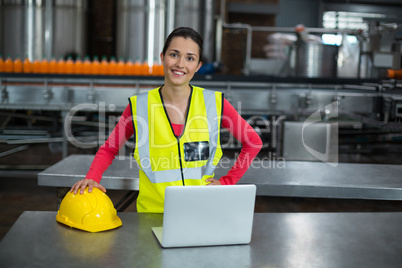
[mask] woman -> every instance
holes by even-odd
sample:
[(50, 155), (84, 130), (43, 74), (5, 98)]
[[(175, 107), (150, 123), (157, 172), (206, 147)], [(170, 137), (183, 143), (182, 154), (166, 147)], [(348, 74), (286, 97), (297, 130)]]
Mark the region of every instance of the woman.
[[(71, 192), (82, 192), (87, 186), (90, 193), (94, 187), (106, 192), (105, 188), (99, 184), (103, 173), (112, 162), (120, 149), (131, 136), (135, 135), (135, 146), (134, 156), (139, 166), (139, 195), (137, 199), (137, 212), (163, 213), (164, 190), (167, 186), (178, 185), (220, 185), (235, 184), (243, 175), (261, 148), (262, 142), (258, 135), (250, 125), (242, 118), (228, 101), (224, 99), (222, 93), (204, 89), (189, 85), (190, 81), (202, 65), (202, 57), (203, 41), (201, 36), (191, 28), (183, 27), (174, 30), (167, 38), (163, 50), (160, 55), (165, 74), (163, 86), (142, 94), (129, 98), (130, 103), (126, 108), (114, 130), (105, 143), (100, 147), (85, 178), (72, 185)], [(235, 164), (227, 174), (219, 179), (213, 179), (213, 172), (222, 155), (219, 138), (221, 126), (229, 130), (242, 144), (242, 150)]]

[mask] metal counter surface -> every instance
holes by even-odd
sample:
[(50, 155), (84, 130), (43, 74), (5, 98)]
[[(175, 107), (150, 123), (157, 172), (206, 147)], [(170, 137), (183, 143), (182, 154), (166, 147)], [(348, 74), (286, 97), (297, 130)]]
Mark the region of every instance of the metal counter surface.
[(251, 244), (245, 245), (161, 249), (150, 228), (162, 225), (162, 214), (118, 213), (124, 225), (118, 229), (97, 233), (90, 233), (67, 227), (55, 221), (56, 212), (24, 212), (3, 239), (0, 245), (0, 267), (175, 267), (287, 267), (399, 267), (402, 262), (402, 244), (399, 239), (402, 235), (402, 213), (257, 213), (254, 217), (253, 232)]
[[(38, 174), (38, 185), (44, 186), (67, 187), (71, 187), (76, 182), (81, 179), (84, 179), (94, 158), (94, 155), (70, 155), (57, 163), (46, 169)], [(131, 157), (126, 156), (122, 161), (117, 156), (109, 168), (103, 173), (101, 184), (108, 189), (131, 190), (139, 190), (138, 177), (138, 167), (136, 161)]]
[[(380, 200), (402, 200), (402, 165), (358, 164), (352, 164), (340, 163), (334, 167), (322, 162), (284, 161), (280, 162), (255, 160), (239, 183), (249, 183), (257, 185), (257, 195), (272, 196), (327, 198), (365, 199)], [(38, 174), (38, 184), (42, 186), (70, 187), (78, 180), (84, 178), (94, 157), (93, 155), (71, 155), (61, 161)], [(107, 169), (103, 176), (102, 185), (109, 189), (138, 190), (138, 170), (137, 163), (126, 156), (124, 160), (115, 159), (111, 166)], [(215, 173), (216, 179), (226, 174), (233, 164), (233, 160), (222, 159)]]

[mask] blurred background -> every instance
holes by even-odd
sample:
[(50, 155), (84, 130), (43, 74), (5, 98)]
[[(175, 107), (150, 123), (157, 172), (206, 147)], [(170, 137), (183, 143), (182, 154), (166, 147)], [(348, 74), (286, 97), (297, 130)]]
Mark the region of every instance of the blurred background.
[[(1, 0), (0, 5), (0, 52), (2, 59), (0, 117), (0, 169), (41, 169), (60, 160), (73, 152), (94, 153), (110, 132), (127, 103), (127, 97), (160, 85), (163, 81), (159, 57), (165, 38), (176, 27), (189, 25), (204, 36), (204, 65), (193, 80), (194, 84), (224, 92), (226, 97), (259, 133), (264, 142), (264, 155), (274, 158), (317, 160), (314, 156), (305, 153), (304, 144), (318, 152), (327, 152), (328, 158), (334, 155), (344, 161), (370, 161), (374, 158), (387, 162), (399, 161), (398, 154), (401, 150), (401, 135), (402, 99), (400, 86), (402, 27), (401, 17), (402, 2), (394, 0), (378, 1), (364, 0), (349, 1), (335, 0), (218, 0), (198, 1), (176, 0), (121, 0), (117, 1), (67, 0)], [(318, 110), (321, 117), (306, 132), (303, 141), (299, 138), (304, 121)], [(63, 123), (66, 115), (73, 115), (70, 134), (78, 141), (75, 145), (67, 141)], [(239, 144), (223, 130), (222, 137), (225, 147), (229, 153), (239, 149)], [(77, 109), (72, 113), (72, 108), (82, 104), (95, 105)], [(336, 140), (337, 146), (330, 146)]]

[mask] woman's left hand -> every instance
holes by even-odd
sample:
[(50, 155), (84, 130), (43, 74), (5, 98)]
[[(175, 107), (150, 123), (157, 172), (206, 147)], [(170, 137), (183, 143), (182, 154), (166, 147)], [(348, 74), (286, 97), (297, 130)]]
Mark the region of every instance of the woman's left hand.
[(207, 178), (209, 179), (206, 179), (207, 184), (208, 182), (207, 186), (210, 185), (221, 185), (220, 181), (212, 178)]

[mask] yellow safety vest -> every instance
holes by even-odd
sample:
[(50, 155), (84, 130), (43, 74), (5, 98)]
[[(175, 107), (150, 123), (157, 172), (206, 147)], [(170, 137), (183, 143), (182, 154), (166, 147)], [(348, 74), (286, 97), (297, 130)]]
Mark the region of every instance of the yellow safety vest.
[(175, 136), (164, 106), (159, 88), (129, 98), (135, 133), (135, 146), (134, 157), (139, 167), (139, 195), (137, 199), (137, 212), (163, 213), (165, 189), (168, 186), (205, 185), (207, 178), (213, 177), (215, 168), (222, 155), (220, 143), (220, 130), (223, 105), (223, 93), (209, 90), (198, 87), (192, 86), (188, 110), (183, 132), (180, 137)]

